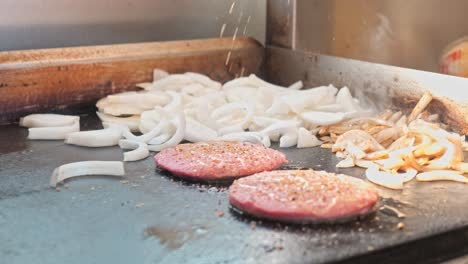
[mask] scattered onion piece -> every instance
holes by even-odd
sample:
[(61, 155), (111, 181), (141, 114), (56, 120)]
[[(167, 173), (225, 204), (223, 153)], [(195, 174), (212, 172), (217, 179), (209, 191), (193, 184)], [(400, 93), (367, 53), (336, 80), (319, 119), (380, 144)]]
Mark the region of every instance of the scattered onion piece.
[(157, 145), (152, 145), (148, 146), (148, 150), (158, 152), (166, 148), (175, 146), (180, 143), (184, 139), (186, 128), (186, 122), (185, 115), (182, 111), (181, 113), (178, 113), (176, 117), (174, 122), (176, 127), (177, 127), (176, 131), (172, 137), (167, 141), (161, 144)]
[(400, 175), (398, 175), (392, 174), (387, 172), (379, 171), (377, 167), (373, 166), (372, 166), (367, 169), (365, 173), (368, 180), (378, 185), (380, 185), (384, 187), (392, 189), (399, 190), (403, 189), (404, 178)]
[(467, 178), (462, 175), (459, 172), (450, 170), (433, 170), (435, 171), (424, 172), (417, 175), (416, 178), (419, 181), (453, 181), (465, 183), (468, 183)]
[(29, 128), (28, 139), (37, 140), (62, 140), (66, 138), (68, 134), (75, 132), (77, 132), (80, 130), (80, 126), (79, 121), (75, 121), (72, 125), (57, 127), (45, 127)]
[(71, 133), (67, 135), (65, 139), (65, 143), (75, 145), (89, 147), (104, 147), (113, 146), (117, 145), (122, 136), (122, 130), (115, 127), (112, 127), (99, 130), (83, 131)]
[(220, 138), (221, 140), (234, 141), (247, 142), (255, 144), (263, 144), (262, 141), (262, 137), (260, 133), (256, 132), (241, 132), (239, 133), (233, 133), (224, 135)]
[(192, 118), (188, 117), (186, 117), (186, 132), (184, 138), (186, 140), (194, 143), (204, 141), (209, 141), (215, 139), (218, 135), (218, 133), (214, 130), (206, 126)]
[(350, 168), (355, 166), (355, 163), (354, 158), (353, 158), (350, 156), (346, 157), (345, 159), (340, 161), (336, 166), (338, 168)]
[(133, 134), (127, 129), (126, 128), (123, 132), (123, 136), (127, 139), (133, 141), (145, 143), (149, 142), (149, 141), (158, 136), (162, 133), (163, 129), (168, 125), (168, 121), (163, 120), (155, 127), (149, 132), (145, 134), (138, 136), (136, 136)]
[(324, 126), (336, 124), (340, 122), (344, 119), (344, 114), (342, 113), (319, 112), (317, 111), (310, 111), (308, 112), (304, 112), (300, 115), (302, 119), (306, 122), (307, 122), (316, 126)]
[(172, 136), (171, 134), (164, 133), (154, 138), (147, 142), (147, 144), (152, 145), (159, 145), (164, 143), (169, 140)]
[(153, 82), (160, 80), (169, 76), (170, 74), (168, 72), (161, 69), (154, 69), (153, 72)]
[(302, 81), (298, 81), (294, 83), (288, 87), (288, 89), (295, 90), (301, 90), (304, 86), (303, 82)]
[(97, 112), (98, 117), (100, 118), (102, 122), (112, 123), (126, 126), (133, 132), (138, 132), (139, 130), (140, 116), (134, 115), (136, 116), (126, 117), (116, 117), (109, 115), (103, 113)]
[(20, 118), (19, 125), (23, 127), (31, 128), (44, 127), (58, 127), (69, 126), (80, 120), (79, 116), (64, 115), (56, 114), (33, 114)]
[(119, 161), (81, 161), (83, 162), (78, 162), (66, 164), (62, 165), (54, 170), (51, 177), (50, 182), (50, 187), (56, 187), (58, 183), (70, 178), (74, 177), (92, 175), (99, 175), (122, 176), (125, 174), (124, 167), (123, 163)]
[(297, 147), (300, 148), (304, 148), (315, 147), (321, 145), (322, 143), (316, 136), (306, 129), (302, 127), (298, 129), (298, 134)]
[(282, 136), (281, 136), (279, 145), (281, 149), (282, 148), (288, 148), (297, 145), (298, 141), (298, 135), (296, 131), (291, 131), (287, 133), (286, 133)]
[(269, 148), (271, 146), (271, 142), (270, 137), (266, 136), (263, 136), (262, 138), (262, 142), (263, 146)]
[(424, 110), (429, 104), (432, 100), (433, 98), (431, 93), (429, 92), (425, 92), (422, 97), (417, 104), (410, 115), (408, 119), (408, 122), (410, 122), (416, 119), (418, 115), (424, 111)]
[(120, 140), (119, 143), (120, 148), (125, 149), (132, 149), (132, 151), (125, 152), (124, 154), (124, 158), (123, 160), (127, 162), (132, 161), (136, 161), (144, 159), (148, 157), (150, 153), (148, 149), (148, 145), (142, 142), (129, 140)]

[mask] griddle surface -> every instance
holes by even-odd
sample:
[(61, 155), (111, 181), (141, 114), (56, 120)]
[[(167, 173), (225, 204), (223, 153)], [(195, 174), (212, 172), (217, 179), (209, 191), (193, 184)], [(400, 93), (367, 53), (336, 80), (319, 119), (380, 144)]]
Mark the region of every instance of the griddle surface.
[[(259, 221), (230, 211), (227, 191), (221, 186), (199, 185), (175, 179), (156, 169), (152, 157), (140, 162), (126, 163), (126, 176), (121, 179), (110, 177), (90, 177), (71, 179), (59, 191), (48, 187), (49, 178), (54, 168), (65, 163), (88, 160), (122, 160), (122, 151), (117, 147), (93, 149), (67, 145), (60, 141), (30, 141), (26, 139), (27, 130), (16, 126), (2, 126), (0, 131), (0, 258), (3, 263), (211, 263), (320, 263), (346, 261), (355, 263), (373, 261), (380, 263), (411, 262), (425, 259), (425, 263), (461, 253), (468, 236), (468, 211), (466, 206), (468, 199), (468, 186), (456, 183), (426, 183), (410, 182), (402, 192), (381, 189), (382, 203), (396, 207), (408, 216), (403, 220), (380, 211), (363, 220), (337, 225), (294, 226)], [(304, 149), (281, 149), (291, 162), (284, 168), (312, 168), (335, 172), (337, 160), (329, 150), (320, 148)], [(95, 117), (82, 117), (82, 128), (87, 129), (100, 127)], [(364, 171), (357, 169), (338, 171), (361, 177)], [(403, 230), (396, 229), (400, 221), (406, 225)]]

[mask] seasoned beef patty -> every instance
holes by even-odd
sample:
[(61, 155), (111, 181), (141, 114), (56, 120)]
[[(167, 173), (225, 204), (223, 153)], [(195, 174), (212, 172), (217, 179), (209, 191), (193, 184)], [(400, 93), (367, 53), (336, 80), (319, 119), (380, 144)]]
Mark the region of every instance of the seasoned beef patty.
[(341, 174), (328, 173), (323, 171), (305, 170), (284, 170), (282, 171), (273, 171), (260, 173), (234, 181), (229, 190), (229, 197), (231, 205), (244, 212), (262, 218), (285, 222), (303, 223), (314, 222), (341, 221), (353, 218), (371, 212), (379, 199), (378, 193), (367, 183), (359, 179)]
[(161, 168), (165, 169), (178, 176), (187, 177), (191, 179), (204, 181), (232, 179), (257, 173), (276, 169), (287, 162), (285, 155), (275, 150), (258, 145), (247, 143), (227, 141), (214, 141), (189, 144), (181, 144), (175, 147), (165, 149), (158, 153), (154, 158), (157, 165)]

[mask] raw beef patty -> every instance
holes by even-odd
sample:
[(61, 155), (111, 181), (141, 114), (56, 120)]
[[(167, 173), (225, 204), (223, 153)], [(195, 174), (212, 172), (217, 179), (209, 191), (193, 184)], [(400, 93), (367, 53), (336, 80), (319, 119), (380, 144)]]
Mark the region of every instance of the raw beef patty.
[(379, 199), (378, 193), (367, 183), (359, 179), (341, 174), (328, 173), (323, 171), (305, 170), (286, 170), (282, 171), (273, 171), (260, 173), (234, 181), (229, 190), (229, 197), (231, 205), (242, 211), (257, 217), (284, 222), (302, 223), (336, 221), (351, 219), (371, 212)]
[(165, 149), (158, 153), (154, 158), (156, 163), (159, 167), (167, 170), (176, 175), (190, 178), (196, 180), (224, 180), (236, 178), (249, 175), (260, 172), (272, 170), (276, 169), (287, 162), (285, 155), (275, 150), (258, 145), (247, 143), (224, 141), (215, 141), (211, 142), (204, 142), (189, 144), (181, 144), (175, 147)]

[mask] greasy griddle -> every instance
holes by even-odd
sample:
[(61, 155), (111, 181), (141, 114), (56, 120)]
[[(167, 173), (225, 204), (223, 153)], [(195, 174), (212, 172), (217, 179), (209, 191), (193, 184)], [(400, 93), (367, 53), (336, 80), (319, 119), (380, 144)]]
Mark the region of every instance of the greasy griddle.
[[(463, 254), (468, 235), (468, 211), (465, 204), (468, 199), (468, 186), (457, 183), (426, 183), (410, 182), (402, 192), (379, 189), (384, 197), (382, 203), (398, 208), (408, 216), (403, 220), (382, 210), (363, 220), (337, 225), (296, 226), (257, 221), (229, 210), (228, 193), (223, 186), (200, 185), (177, 180), (156, 169), (152, 159), (126, 164), (126, 176), (121, 179), (110, 177), (88, 177), (69, 180), (59, 191), (48, 187), (49, 178), (54, 168), (65, 163), (86, 160), (122, 160), (122, 151), (117, 147), (93, 149), (66, 145), (59, 141), (26, 141), (27, 129), (11, 125), (0, 127), (0, 255), (3, 263), (232, 263), (327, 263), (341, 261), (355, 263), (408, 263), (422, 260), (426, 263)], [(291, 162), (283, 168), (308, 168), (347, 173), (362, 178), (363, 171), (359, 169), (338, 170), (334, 167), (338, 160), (329, 150), (320, 148), (300, 149), (281, 149)], [(101, 127), (95, 116), (83, 116), (82, 129), (88, 129)], [(397, 229), (399, 221), (406, 225), (401, 231)]]

